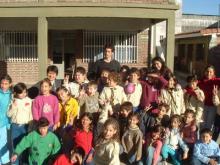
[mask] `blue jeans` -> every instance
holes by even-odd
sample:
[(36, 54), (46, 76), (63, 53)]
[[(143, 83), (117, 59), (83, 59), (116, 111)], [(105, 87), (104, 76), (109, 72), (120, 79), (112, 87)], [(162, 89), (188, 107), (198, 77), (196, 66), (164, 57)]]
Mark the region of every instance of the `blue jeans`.
[(197, 158), (193, 157), (192, 160), (192, 165), (205, 165), (205, 163), (203, 163), (199, 160)]
[(176, 165), (180, 165), (181, 163), (179, 159), (179, 155), (180, 157), (178, 150), (175, 150), (171, 148), (167, 145), (165, 145), (167, 144), (163, 145), (162, 150), (162, 155), (163, 159), (167, 159), (169, 155), (171, 157), (172, 161), (173, 164)]
[[(151, 146), (150, 145), (147, 149), (145, 164), (147, 165), (151, 165), (153, 163), (153, 159), (155, 148)], [(161, 159), (161, 158), (160, 156), (157, 162), (158, 163)]]
[(204, 118), (204, 122), (202, 128), (207, 128), (212, 129), (214, 124), (216, 113), (217, 108), (214, 106), (204, 106), (204, 110), (203, 114)]
[[(11, 138), (12, 140), (13, 150), (15, 149), (17, 145), (26, 134), (27, 133), (27, 129), (28, 125), (22, 124), (24, 125), (20, 125), (13, 123), (11, 125)], [(15, 162), (12, 164), (18, 165), (19, 163), (19, 159), (17, 159), (16, 162)]]
[(9, 155), (8, 145), (7, 132), (7, 128), (8, 127), (4, 126), (0, 128), (0, 165), (3, 164), (9, 163), (10, 162)]
[[(192, 161), (192, 165), (206, 165), (206, 164), (200, 161), (200, 160), (193, 156)], [(211, 157), (209, 157), (216, 160), (219, 165), (220, 163), (220, 157), (213, 158)]]

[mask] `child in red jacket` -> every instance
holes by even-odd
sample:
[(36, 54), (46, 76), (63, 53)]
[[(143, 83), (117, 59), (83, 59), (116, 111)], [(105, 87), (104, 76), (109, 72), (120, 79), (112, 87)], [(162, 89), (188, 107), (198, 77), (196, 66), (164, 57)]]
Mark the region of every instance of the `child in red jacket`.
[(92, 144), (93, 140), (92, 123), (93, 120), (92, 115), (91, 113), (85, 112), (80, 118), (79, 123), (76, 129), (73, 134), (74, 145), (77, 147), (81, 147), (84, 150), (85, 154), (84, 164), (86, 164), (92, 161), (93, 155), (93, 151)]
[(53, 165), (82, 165), (83, 161), (83, 158), (85, 154), (84, 150), (80, 147), (75, 147), (77, 148), (72, 149), (70, 153), (68, 154), (62, 154), (59, 156), (58, 157), (55, 161)]

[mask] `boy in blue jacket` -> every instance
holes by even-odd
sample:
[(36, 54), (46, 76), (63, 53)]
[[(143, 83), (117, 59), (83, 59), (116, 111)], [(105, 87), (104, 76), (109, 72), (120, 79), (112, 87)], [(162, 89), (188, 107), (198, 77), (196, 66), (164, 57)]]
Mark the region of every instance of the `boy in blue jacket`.
[(216, 142), (212, 140), (212, 133), (210, 129), (206, 128), (202, 130), (201, 131), (200, 135), (201, 139), (195, 144), (194, 149), (193, 155), (193, 159), (192, 161), (193, 165), (207, 165), (205, 164), (215, 165), (220, 164), (220, 151), (219, 146)]

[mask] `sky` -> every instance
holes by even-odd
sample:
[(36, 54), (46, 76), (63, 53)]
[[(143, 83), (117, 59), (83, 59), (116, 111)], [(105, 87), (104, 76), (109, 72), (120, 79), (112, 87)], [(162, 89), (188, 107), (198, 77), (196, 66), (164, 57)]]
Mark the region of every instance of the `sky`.
[(220, 0), (183, 0), (183, 13), (186, 14), (195, 14), (212, 15), (220, 15), (219, 12), (219, 10)]

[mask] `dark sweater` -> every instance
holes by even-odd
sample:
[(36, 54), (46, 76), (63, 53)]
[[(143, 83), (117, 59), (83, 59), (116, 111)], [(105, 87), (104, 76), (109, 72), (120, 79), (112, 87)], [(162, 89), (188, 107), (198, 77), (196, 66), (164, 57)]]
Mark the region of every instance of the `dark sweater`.
[(120, 63), (117, 61), (113, 59), (113, 60), (109, 62), (110, 63), (104, 61), (104, 59), (101, 59), (97, 61), (96, 62), (93, 69), (92, 70), (93, 75), (94, 73), (98, 75), (97, 79), (98, 78), (99, 78), (101, 74), (102, 70), (106, 69), (110, 71), (112, 71), (119, 72), (120, 70)]

